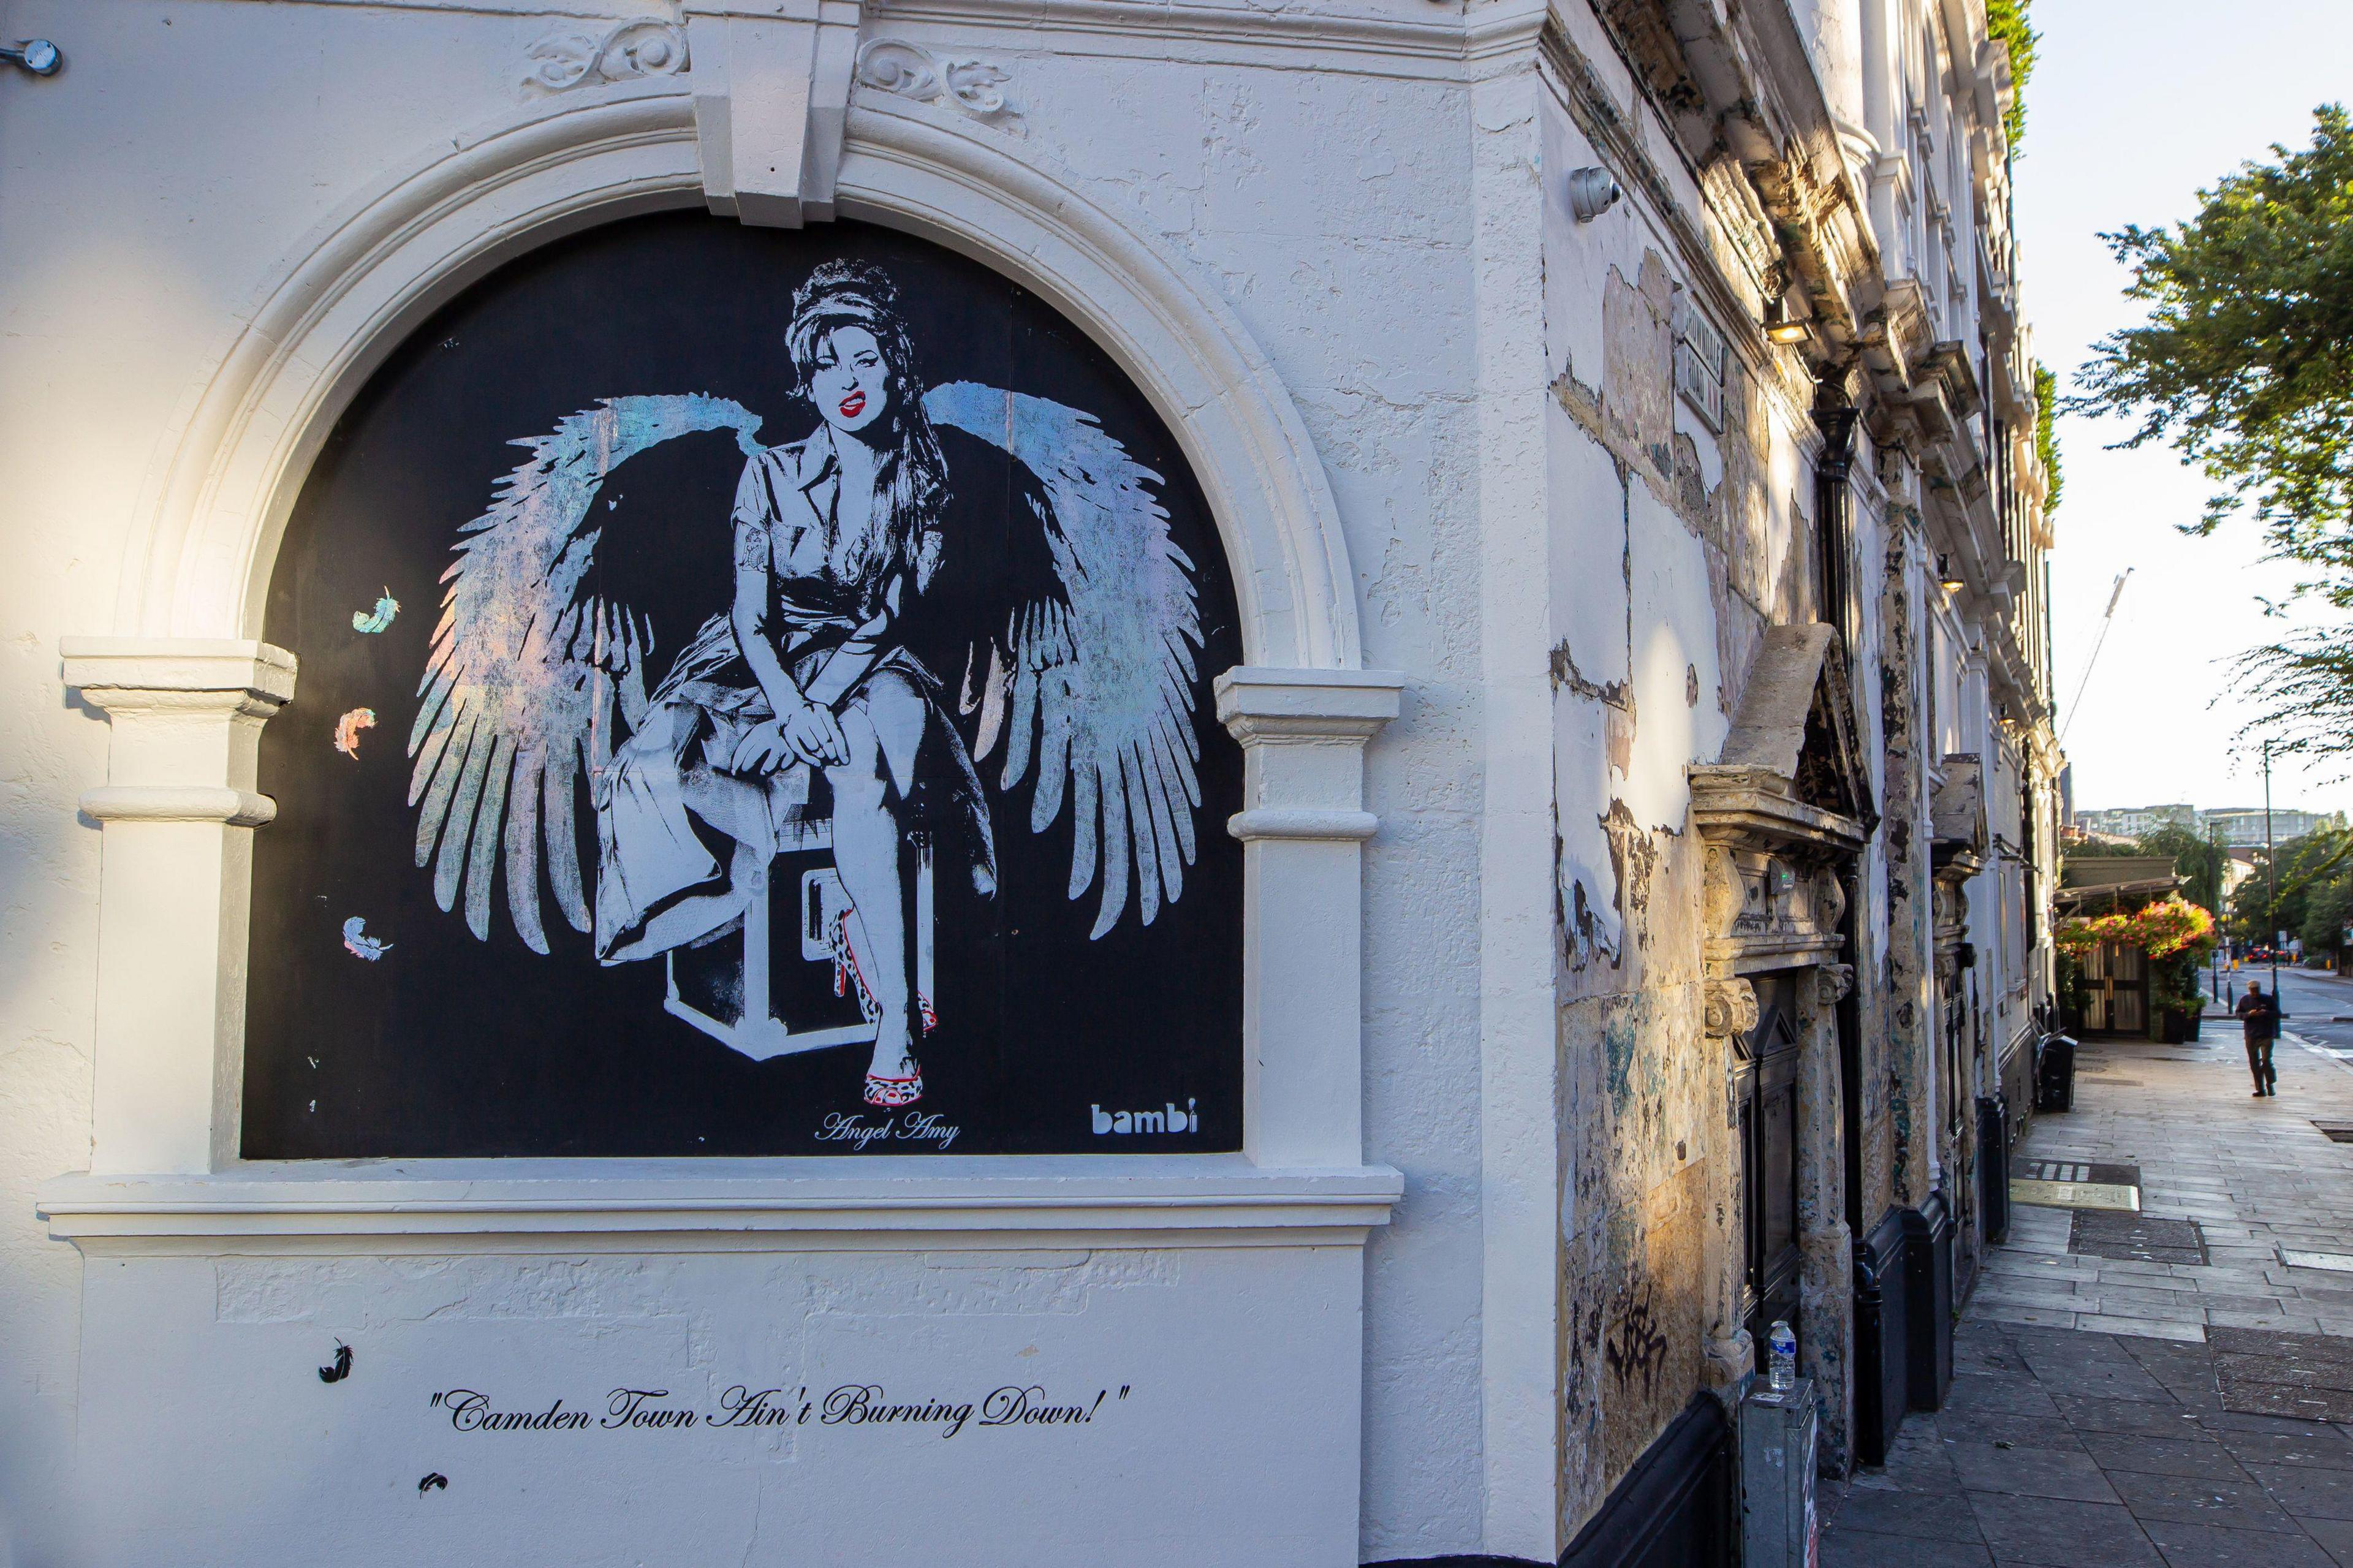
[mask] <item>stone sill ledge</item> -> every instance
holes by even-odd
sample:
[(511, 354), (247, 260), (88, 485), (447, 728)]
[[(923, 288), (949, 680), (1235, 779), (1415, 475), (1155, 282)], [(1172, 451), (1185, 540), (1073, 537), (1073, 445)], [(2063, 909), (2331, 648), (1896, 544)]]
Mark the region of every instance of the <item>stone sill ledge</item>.
[(1042, 1232), (1067, 1245), (1357, 1245), (1402, 1196), (1403, 1178), (1394, 1168), (1261, 1169), (1240, 1156), (1026, 1156), (1013, 1171), (1001, 1160), (880, 1157), (789, 1161), (491, 1160), (248, 1163), (212, 1174), (66, 1174), (41, 1186), (37, 1204), (53, 1236), (90, 1250), (134, 1251), (367, 1250), (742, 1250), (909, 1248), (932, 1235), (948, 1247), (1037, 1246)]

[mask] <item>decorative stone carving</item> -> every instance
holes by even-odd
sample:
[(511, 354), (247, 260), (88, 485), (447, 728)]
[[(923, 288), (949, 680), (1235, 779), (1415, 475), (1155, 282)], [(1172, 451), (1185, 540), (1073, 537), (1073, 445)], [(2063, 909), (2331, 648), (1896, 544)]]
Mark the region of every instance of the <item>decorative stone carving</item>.
[(1704, 1348), (1704, 1357), (1711, 1387), (1725, 1388), (1733, 1385), (1755, 1370), (1754, 1340), (1745, 1328), (1719, 1323), (1707, 1334)]
[(1753, 986), (1746, 979), (1712, 980), (1705, 983), (1703, 1022), (1704, 1034), (1712, 1037), (1743, 1036), (1755, 1028), (1759, 1019), (1759, 1009)]
[(1843, 888), (1833, 868), (1810, 863), (1821, 851), (1802, 846), (1787, 853), (1744, 847), (1719, 847), (1708, 859), (1704, 903), (1708, 957), (1718, 962), (1774, 957), (1794, 963), (1834, 953), (1842, 944), (1840, 927), (1847, 905)]
[(1837, 931), (1843, 921), (1848, 900), (1842, 881), (1833, 868), (1824, 867), (1816, 871), (1813, 892), (1813, 917), (1816, 926), (1827, 931)]
[(1012, 113), (999, 86), (1010, 79), (1009, 73), (991, 63), (978, 59), (937, 56), (916, 45), (901, 40), (876, 37), (862, 44), (857, 58), (855, 79), (859, 86), (964, 112), (983, 121)]
[(1829, 963), (1819, 966), (1817, 970), (1818, 1002), (1824, 1008), (1834, 1006), (1853, 992), (1854, 968), (1851, 963)]
[(640, 17), (617, 24), (599, 35), (579, 31), (558, 32), (543, 37), (528, 47), (522, 81), (526, 89), (550, 93), (602, 83), (682, 74), (690, 68), (686, 31), (677, 23)]
[(1939, 876), (1952, 873), (1965, 879), (1982, 865), (1989, 845), (1981, 758), (1972, 753), (1946, 754), (1939, 766), (1939, 779), (1931, 795), (1932, 858)]

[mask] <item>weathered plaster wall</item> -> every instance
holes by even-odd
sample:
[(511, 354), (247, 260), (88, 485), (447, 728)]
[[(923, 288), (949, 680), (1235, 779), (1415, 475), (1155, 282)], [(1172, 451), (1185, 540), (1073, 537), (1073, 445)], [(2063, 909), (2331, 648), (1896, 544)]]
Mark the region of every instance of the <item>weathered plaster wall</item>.
[(1885, 766), (1881, 832), (1887, 900), (1883, 1062), (1865, 1061), (1863, 1081), (1885, 1094), (1883, 1115), (1866, 1105), (1862, 1224), (1867, 1230), (1892, 1204), (1915, 1205), (1930, 1193), (1933, 1131), (1928, 1121), (1928, 1076), (1935, 1037), (1931, 936), (1934, 906), (1926, 815), (1927, 771), (1933, 761), (1923, 696), (1926, 679), (1921, 552), (1916, 518), (1907, 508), (1890, 506), (1878, 583), (1883, 630), (1878, 650), (1881, 742)]
[[(1553, 395), (1546, 430), (1554, 631), (1550, 658), (1559, 958), (1562, 1521), (1567, 1537), (1709, 1375), (1704, 1351), (1724, 1309), (1722, 1279), (1738, 1267), (1736, 1131), (1729, 1121), (1725, 1040), (1703, 1034), (1704, 851), (1690, 824), (1687, 767), (1716, 759), (1765, 626), (1811, 618), (1810, 440), (1803, 396), (1730, 358), (1722, 431), (1712, 431), (1673, 385), (1677, 295), (1692, 288), (1662, 216), (1635, 192), (1598, 218), (1579, 224), (1557, 198), (1545, 211), (1546, 323)], [(1554, 95), (1544, 116), (1545, 166), (1563, 173), (1600, 161), (1564, 98)], [(1629, 121), (1649, 127), (1612, 55), (1584, 60)], [(1680, 175), (1685, 221), (1709, 225), (1697, 186)]]

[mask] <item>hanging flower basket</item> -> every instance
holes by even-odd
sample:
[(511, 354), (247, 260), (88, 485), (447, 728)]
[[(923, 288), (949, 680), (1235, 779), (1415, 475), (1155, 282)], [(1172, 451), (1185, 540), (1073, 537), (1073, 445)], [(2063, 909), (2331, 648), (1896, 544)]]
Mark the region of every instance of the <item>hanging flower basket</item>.
[(2078, 956), (2102, 942), (2140, 947), (2151, 959), (2163, 959), (2188, 952), (2201, 954), (2214, 946), (2215, 921), (2211, 912), (2177, 896), (2152, 902), (2137, 910), (2091, 917), (2071, 917), (2056, 921), (2052, 939), (2061, 951)]

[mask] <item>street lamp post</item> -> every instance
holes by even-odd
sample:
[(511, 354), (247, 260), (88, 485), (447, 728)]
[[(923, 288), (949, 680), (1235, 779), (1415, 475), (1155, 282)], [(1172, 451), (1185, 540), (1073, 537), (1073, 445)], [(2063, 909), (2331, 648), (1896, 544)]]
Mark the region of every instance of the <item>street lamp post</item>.
[(2278, 950), (2281, 932), (2276, 926), (2277, 910), (2277, 868), (2273, 829), (2271, 773), (2271, 741), (2263, 742), (2264, 801), (2266, 860), (2269, 880), (2266, 925), (2269, 937), (2272, 1003), (2276, 1012), (2280, 1005)]

